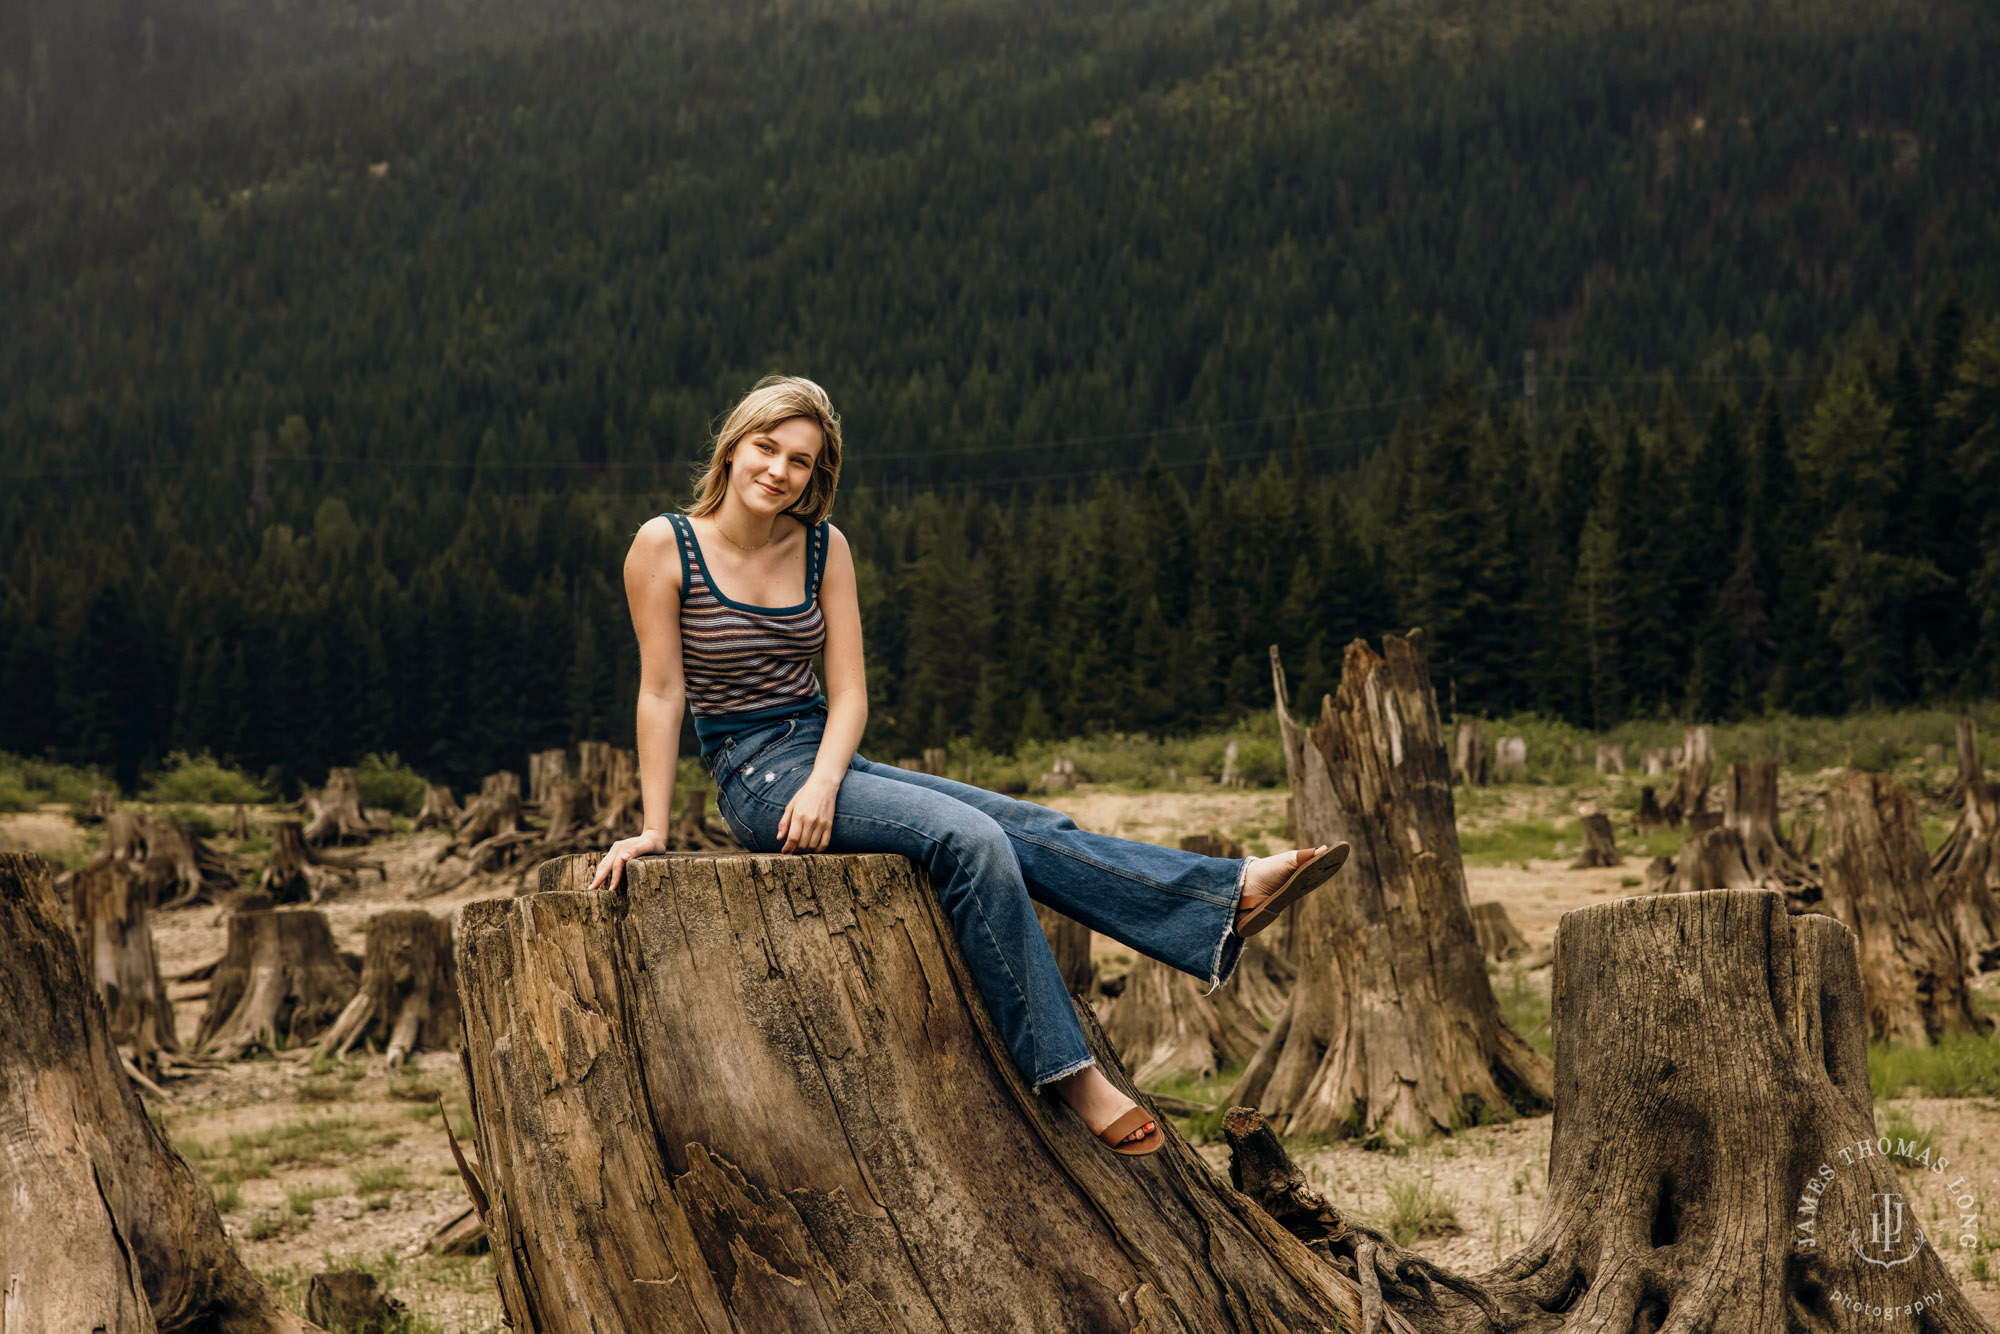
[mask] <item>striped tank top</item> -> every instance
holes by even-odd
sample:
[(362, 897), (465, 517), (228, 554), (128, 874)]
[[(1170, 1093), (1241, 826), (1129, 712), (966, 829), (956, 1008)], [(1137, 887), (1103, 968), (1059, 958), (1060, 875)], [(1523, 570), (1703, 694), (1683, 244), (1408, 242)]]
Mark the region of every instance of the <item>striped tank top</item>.
[(667, 514), (679, 540), (681, 569), (680, 627), (685, 688), (702, 757), (709, 760), (728, 739), (824, 704), (825, 699), (809, 660), (825, 646), (825, 623), (817, 594), (825, 562), (829, 526), (823, 521), (808, 529), (805, 601), (793, 607), (769, 608), (735, 602), (721, 592), (708, 572), (690, 520), (682, 514)]

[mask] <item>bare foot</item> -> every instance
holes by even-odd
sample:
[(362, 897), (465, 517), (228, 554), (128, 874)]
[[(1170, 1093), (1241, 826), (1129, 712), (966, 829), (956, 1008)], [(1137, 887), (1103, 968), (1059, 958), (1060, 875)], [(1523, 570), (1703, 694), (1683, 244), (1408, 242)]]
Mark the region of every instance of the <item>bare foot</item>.
[(1292, 873), (1300, 861), (1326, 851), (1327, 844), (1311, 849), (1296, 849), (1253, 860), (1250, 866), (1236, 919), (1236, 927), (1239, 931), (1250, 914), (1276, 891)]
[[(1094, 1065), (1051, 1083), (1056, 1092), (1085, 1122), (1093, 1134), (1098, 1134), (1138, 1105), (1119, 1091)], [(1132, 1143), (1152, 1133), (1155, 1123), (1150, 1120), (1118, 1142)]]

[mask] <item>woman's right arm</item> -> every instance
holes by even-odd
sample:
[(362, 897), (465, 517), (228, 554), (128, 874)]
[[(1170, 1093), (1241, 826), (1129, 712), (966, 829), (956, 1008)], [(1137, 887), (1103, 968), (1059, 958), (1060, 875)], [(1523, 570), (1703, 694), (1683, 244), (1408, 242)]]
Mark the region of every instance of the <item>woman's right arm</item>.
[(636, 738), (644, 823), (639, 835), (617, 841), (601, 861), (589, 889), (618, 886), (625, 863), (633, 857), (664, 852), (685, 706), (685, 688), (679, 627), (679, 552), (670, 522), (663, 516), (648, 521), (636, 535), (623, 567), (628, 603), (640, 649), (641, 669), (637, 703)]

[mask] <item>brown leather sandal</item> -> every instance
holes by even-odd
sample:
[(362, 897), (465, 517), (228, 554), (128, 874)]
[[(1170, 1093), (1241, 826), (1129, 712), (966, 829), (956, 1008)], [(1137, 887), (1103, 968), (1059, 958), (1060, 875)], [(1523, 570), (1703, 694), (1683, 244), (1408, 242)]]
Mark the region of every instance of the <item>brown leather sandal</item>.
[[(1145, 1155), (1157, 1151), (1164, 1143), (1164, 1134), (1155, 1117), (1142, 1107), (1134, 1107), (1115, 1121), (1097, 1136), (1113, 1152), (1129, 1156)], [(1119, 1143), (1123, 1138), (1149, 1121), (1156, 1122), (1149, 1134), (1129, 1144)]]
[(1322, 884), (1341, 868), (1350, 852), (1350, 845), (1345, 841), (1334, 843), (1324, 852), (1296, 865), (1292, 873), (1273, 894), (1255, 909), (1236, 930), (1239, 937), (1247, 939), (1274, 923), (1286, 907)]

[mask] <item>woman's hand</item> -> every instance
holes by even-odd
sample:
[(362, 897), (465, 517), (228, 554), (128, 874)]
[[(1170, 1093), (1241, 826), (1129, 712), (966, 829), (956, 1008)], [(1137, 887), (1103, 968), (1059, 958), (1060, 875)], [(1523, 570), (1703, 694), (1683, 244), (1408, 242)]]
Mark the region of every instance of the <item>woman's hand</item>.
[(662, 831), (647, 829), (638, 835), (615, 842), (601, 861), (587, 890), (594, 891), (602, 884), (611, 889), (618, 887), (626, 862), (634, 857), (663, 853), (667, 850), (665, 837)]
[(828, 845), (840, 781), (838, 777), (828, 779), (815, 772), (788, 803), (782, 815), (776, 833), (783, 841), (780, 852), (823, 850)]

